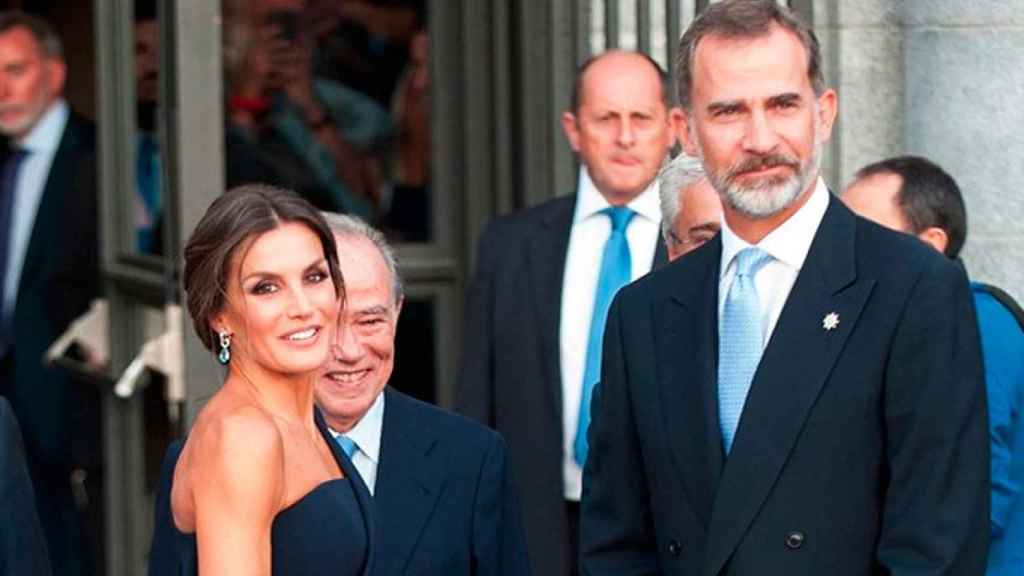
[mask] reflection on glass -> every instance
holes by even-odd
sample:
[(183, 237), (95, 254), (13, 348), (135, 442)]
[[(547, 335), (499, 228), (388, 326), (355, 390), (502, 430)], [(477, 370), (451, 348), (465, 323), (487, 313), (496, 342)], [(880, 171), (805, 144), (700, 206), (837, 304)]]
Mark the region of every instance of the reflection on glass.
[(137, 0), (135, 4), (134, 39), (134, 50), (136, 94), (136, 186), (132, 201), (132, 230), (133, 248), (141, 254), (160, 255), (163, 251), (163, 227), (164, 216), (161, 180), (161, 161), (156, 126), (159, 91), (159, 63), (160, 43), (155, 1)]
[(225, 141), (227, 187), (259, 181), (294, 189), (321, 209), (356, 215), (386, 230), (392, 241), (423, 242), (430, 240), (429, 99), (428, 49), (424, 0), (223, 0), (226, 86)]

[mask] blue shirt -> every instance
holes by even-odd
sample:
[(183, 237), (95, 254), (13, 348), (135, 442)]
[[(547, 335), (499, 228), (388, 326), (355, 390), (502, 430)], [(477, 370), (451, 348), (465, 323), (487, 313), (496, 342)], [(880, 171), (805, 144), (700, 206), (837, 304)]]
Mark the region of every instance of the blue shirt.
[(988, 400), (991, 450), (991, 524), (988, 575), (1024, 574), (1024, 504), (1020, 497), (1024, 476), (1024, 427), (1021, 422), (1021, 410), (1024, 403), (1024, 332), (1012, 313), (994, 297), (975, 283), (972, 288), (980, 332)]
[(13, 205), (7, 270), (3, 270), (4, 294), (3, 310), (8, 313), (14, 309), (23, 266), (39, 206), (41, 202), (51, 164), (61, 141), (69, 114), (68, 106), (63, 99), (56, 99), (24, 137), (13, 144), (29, 152), (18, 171)]

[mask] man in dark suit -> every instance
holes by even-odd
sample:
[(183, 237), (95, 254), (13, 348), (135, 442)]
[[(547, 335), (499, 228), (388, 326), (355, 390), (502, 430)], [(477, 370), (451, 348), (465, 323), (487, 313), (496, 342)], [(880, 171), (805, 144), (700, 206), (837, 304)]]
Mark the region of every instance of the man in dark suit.
[(608, 317), (601, 380), (593, 405), (592, 452), (586, 466), (582, 507), (581, 558), (584, 574), (820, 575), (925, 574), (954, 576), (984, 572), (988, 511), (988, 448), (982, 364), (969, 287), (961, 270), (918, 241), (856, 217), (830, 194), (819, 176), (820, 151), (832, 131), (837, 95), (823, 86), (818, 45), (809, 27), (773, 0), (727, 0), (710, 5), (682, 36), (678, 76), (686, 129), (679, 131), (688, 151), (699, 156), (723, 203), (723, 230), (713, 241), (620, 292)]
[[(986, 284), (972, 282), (971, 286), (981, 341), (989, 414), (991, 506), (989, 555), (987, 575), (1004, 576), (1024, 573), (1024, 507), (1021, 492), (1024, 487), (1024, 316), (1020, 306), (1006, 292)], [(968, 232), (966, 209), (959, 186), (950, 174), (928, 159), (917, 156), (901, 156), (880, 161), (861, 168), (854, 181), (843, 192), (842, 199), (856, 213), (882, 225), (914, 236), (952, 260), (957, 261), (966, 241)]]
[(468, 289), (458, 410), (500, 431), (509, 443), (510, 461), (523, 492), (525, 527), (536, 574), (547, 576), (575, 574), (581, 474), (587, 451), (585, 431), (589, 420), (589, 398), (600, 362), (600, 340), (610, 296), (623, 283), (648, 273), (655, 261), (665, 262), (664, 248), (658, 240), (661, 217), (655, 178), (674, 142), (673, 125), (679, 111), (669, 107), (665, 77), (655, 62), (642, 54), (613, 51), (586, 61), (578, 72), (571, 110), (563, 113), (563, 130), (582, 163), (576, 195), (555, 199), (525, 211), (493, 220), (480, 240), (475, 275)]
[(0, 268), (3, 280), (0, 289), (0, 393), (8, 399), (22, 427), (38, 507), (55, 574), (85, 573), (93, 562), (85, 555), (85, 511), (96, 509), (99, 499), (99, 392), (73, 380), (67, 372), (42, 365), (45, 351), (76, 317), (85, 312), (98, 287), (94, 146), (94, 130), (71, 112), (61, 96), (66, 70), (59, 39), (45, 22), (19, 12), (0, 13), (0, 131), (3, 135), (3, 174), (0, 180)]
[(510, 480), (504, 443), (499, 435), (474, 422), (419, 401), (386, 386), (393, 370), (395, 330), (403, 298), (393, 253), (380, 233), (354, 217), (326, 214), (339, 248), (340, 267), (345, 280), (345, 301), (331, 358), (316, 383), (316, 400), (332, 433), (351, 459), (374, 499), (377, 549), (374, 572), (383, 575), (407, 574), (449, 576), (462, 574), (521, 575), (530, 573), (516, 492)]
[(50, 574), (50, 570), (45, 541), (36, 510), (31, 481), (28, 474), (21, 434), (16, 420), (6, 399), (0, 397), (0, 514), (5, 519), (0, 525), (0, 574), (22, 574), (43, 575)]

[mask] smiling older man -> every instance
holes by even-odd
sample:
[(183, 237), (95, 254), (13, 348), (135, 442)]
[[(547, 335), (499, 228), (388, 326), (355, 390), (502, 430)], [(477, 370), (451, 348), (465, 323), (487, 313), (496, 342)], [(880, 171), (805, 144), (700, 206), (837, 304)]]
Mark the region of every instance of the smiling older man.
[(432, 575), (487, 574), (515, 575), (530, 574), (516, 493), (507, 473), (505, 445), (500, 436), (479, 424), (414, 399), (387, 386), (395, 361), (395, 334), (403, 300), (402, 287), (393, 252), (379, 232), (351, 216), (325, 214), (335, 236), (345, 288), (345, 299), (332, 356), (316, 383), (316, 399), (331, 430), (374, 496), (378, 544), (375, 573)]

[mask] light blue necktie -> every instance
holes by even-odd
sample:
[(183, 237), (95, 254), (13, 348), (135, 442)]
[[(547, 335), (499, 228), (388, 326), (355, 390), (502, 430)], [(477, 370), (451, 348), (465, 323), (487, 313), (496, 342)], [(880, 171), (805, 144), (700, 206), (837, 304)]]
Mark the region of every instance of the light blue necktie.
[(611, 219), (611, 233), (604, 247), (591, 321), (586, 354), (586, 358), (576, 435), (574, 443), (574, 458), (581, 466), (585, 463), (588, 451), (587, 432), (590, 422), (590, 408), (593, 388), (600, 376), (602, 341), (609, 306), (616, 292), (631, 280), (631, 256), (625, 231), (636, 212), (624, 206), (614, 206), (601, 211)]
[(354, 454), (358, 449), (356, 443), (350, 438), (344, 435), (339, 435), (334, 438), (338, 444), (349, 459), (350, 461)]
[(724, 304), (719, 336), (718, 390), (719, 416), (724, 450), (727, 455), (730, 451), (748, 392), (761, 357), (763, 346), (760, 308), (754, 278), (759, 269), (771, 259), (770, 255), (758, 248), (745, 248), (736, 255), (736, 272)]

